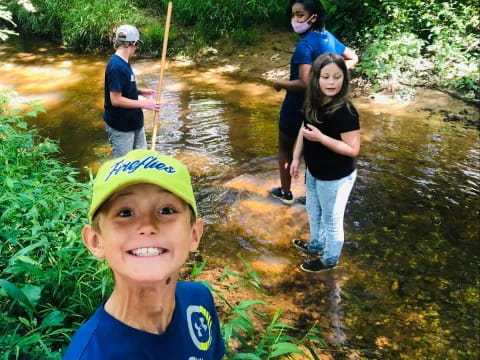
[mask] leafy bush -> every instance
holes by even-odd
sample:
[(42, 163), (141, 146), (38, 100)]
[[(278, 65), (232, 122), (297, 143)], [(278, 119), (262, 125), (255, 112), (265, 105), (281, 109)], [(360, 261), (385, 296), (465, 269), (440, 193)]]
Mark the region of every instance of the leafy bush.
[(62, 164), (51, 156), (58, 154), (58, 145), (51, 140), (38, 138), (35, 130), (27, 130), (24, 116), (36, 116), (37, 111), (43, 111), (42, 107), (32, 104), (31, 111), (7, 110), (7, 96), (0, 94), (0, 252), (2, 256), (0, 263), (0, 345), (5, 360), (12, 356), (28, 356), (28, 358), (59, 359), (63, 348), (68, 342), (73, 330), (92, 313), (111, 284), (109, 271), (88, 255), (80, 239), (81, 227), (86, 221), (89, 186), (76, 181), (78, 171)]
[(478, 9), (460, 4), (453, 5), (448, 3), (442, 3), (435, 11), (424, 15), (431, 27), (430, 40), (426, 48), (426, 56), (433, 64), (431, 74), (433, 82), (446, 87), (459, 89), (471, 98), (480, 93), (479, 88), (480, 75), (478, 61), (480, 54), (480, 42), (476, 32), (480, 24)]
[[(141, 32), (141, 38), (143, 43), (137, 51), (142, 54), (147, 54), (150, 56), (161, 56), (163, 45), (165, 28), (164, 27), (164, 22), (160, 23), (158, 19), (154, 19), (146, 16), (145, 17), (141, 17), (137, 23)], [(169, 50), (174, 48), (176, 43), (178, 39), (178, 34), (177, 29), (171, 25), (169, 35)]]
[(378, 87), (385, 88), (392, 87), (398, 82), (410, 84), (415, 80), (424, 77), (426, 66), (421, 63), (422, 57), (421, 52), (425, 42), (411, 33), (395, 33), (382, 25), (374, 28), (372, 33), (365, 36), (370, 43), (362, 54), (362, 60), (359, 64), (359, 69)]
[[(254, 360), (279, 359), (290, 357), (294, 354), (301, 355), (301, 359), (320, 359), (317, 355), (318, 348), (326, 348), (328, 344), (319, 336), (319, 332), (313, 325), (299, 340), (296, 336), (301, 331), (280, 321), (282, 310), (278, 308), (271, 318), (259, 309), (266, 302), (259, 300), (249, 300), (239, 301), (234, 304), (227, 299), (223, 291), (212, 289), (226, 308), (222, 317), (222, 330), (224, 341), (227, 346), (227, 358), (233, 360), (247, 359)], [(221, 280), (229, 280), (226, 293), (230, 293), (234, 289), (251, 288), (262, 294), (263, 287), (259, 276), (245, 260), (239, 257), (246, 270), (241, 273), (232, 271), (230, 266), (225, 266)], [(198, 270), (194, 274), (198, 276)]]
[(255, 28), (250, 28), (252, 29), (237, 29), (233, 31), (231, 36), (232, 40), (236, 42), (239, 45), (253, 45), (259, 42), (261, 38), (260, 32), (259, 30)]
[[(194, 27), (198, 35), (208, 41), (224, 36), (236, 31), (244, 31), (244, 34), (254, 34), (249, 29), (256, 27), (262, 23), (281, 23), (283, 20), (288, 1), (284, 0), (280, 1), (276, 0), (251, 0), (247, 1), (237, 0), (226, 0), (222, 1), (212, 0), (173, 0), (174, 16), (177, 21), (185, 25)], [(164, 5), (169, 1), (163, 0)]]
[[(478, 6), (473, 1), (437, 0), (420, 1), (406, 0), (366, 0), (361, 10), (362, 15), (357, 26), (358, 31), (355, 39), (362, 51), (359, 69), (380, 88), (389, 85), (383, 80), (394, 77), (412, 85), (442, 86), (456, 89), (468, 97), (473, 98), (479, 96), (479, 76), (478, 59), (480, 52), (477, 30), (480, 23)], [(350, 10), (346, 8), (336, 7), (337, 17), (347, 16)]]
[(33, 0), (37, 11), (32, 13), (19, 6), (14, 6), (13, 11), (16, 22), (22, 30), (48, 36), (61, 41), (67, 46), (77, 51), (90, 52), (99, 48), (110, 48), (111, 41), (115, 27), (123, 23), (137, 23), (138, 11), (128, 0), (99, 1), (91, 0)]
[[(121, 23), (130, 23), (138, 26), (141, 31), (145, 46), (139, 50), (156, 56), (163, 40), (163, 21), (159, 21), (158, 15), (165, 15), (167, 0), (152, 2), (139, 0), (135, 3), (125, 0), (100, 1), (92, 0), (34, 0), (33, 4), (37, 9), (37, 13), (30, 13), (17, 4), (12, 5), (15, 20), (22, 30), (48, 36), (63, 42), (67, 46), (77, 51), (88, 52), (101, 48), (109, 48), (113, 29)], [(254, 30), (262, 22), (272, 23), (283, 22), (287, 0), (253, 0), (249, 1), (227, 0), (220, 2), (213, 0), (174, 0), (174, 22), (172, 26), (170, 40), (175, 41), (176, 36), (175, 23), (194, 27), (193, 34), (186, 36), (201, 44), (234, 33), (233, 39), (243, 44), (253, 44), (259, 40), (259, 32)]]
[(89, 52), (101, 47), (110, 48), (111, 41), (115, 27), (123, 23), (136, 23), (136, 16), (137, 10), (128, 0), (101, 1), (93, 0), (78, 0), (73, 3), (73, 8), (71, 3), (69, 4), (70, 10), (59, 14), (62, 18), (62, 34), (63, 42), (75, 50)]

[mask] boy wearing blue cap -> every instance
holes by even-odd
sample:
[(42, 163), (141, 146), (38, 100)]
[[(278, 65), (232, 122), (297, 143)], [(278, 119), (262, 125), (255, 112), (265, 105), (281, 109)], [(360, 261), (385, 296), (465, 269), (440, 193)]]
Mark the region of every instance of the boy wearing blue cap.
[(123, 157), (105, 163), (99, 170), (94, 183), (92, 200), (89, 214), (90, 224), (85, 226), (82, 234), (85, 245), (95, 257), (106, 260), (113, 272), (115, 283), (113, 292), (88, 321), (76, 332), (64, 357), (68, 360), (79, 359), (146, 359), (219, 360), (225, 355), (225, 349), (212, 295), (206, 286), (193, 282), (178, 282), (179, 270), (187, 259), (189, 252), (197, 250), (203, 230), (203, 221), (197, 218), (197, 210), (189, 173), (186, 167), (176, 159), (160, 155), (153, 151), (140, 149), (132, 151)]
[(144, 125), (143, 109), (159, 111), (161, 104), (152, 99), (139, 100), (138, 96), (154, 96), (158, 93), (152, 89), (137, 88), (135, 75), (130, 64), (130, 59), (134, 56), (137, 46), (141, 43), (139, 31), (133, 25), (121, 25), (116, 31), (114, 43), (115, 53), (110, 59), (105, 70), (104, 109), (103, 119), (105, 124), (108, 137), (115, 158), (125, 155), (128, 151), (147, 147)]

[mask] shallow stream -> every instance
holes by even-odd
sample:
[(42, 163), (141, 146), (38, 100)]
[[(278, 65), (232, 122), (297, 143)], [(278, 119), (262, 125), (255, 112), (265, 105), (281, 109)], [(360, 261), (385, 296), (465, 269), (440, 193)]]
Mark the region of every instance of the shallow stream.
[[(238, 263), (240, 253), (265, 280), (266, 296), (273, 305), (283, 307), (286, 315), (295, 326), (306, 328), (315, 322), (331, 345), (330, 356), (336, 359), (477, 359), (480, 329), (479, 280), (479, 141), (477, 128), (461, 123), (445, 122), (438, 112), (439, 93), (427, 92), (421, 104), (411, 105), (391, 103), (381, 104), (378, 99), (354, 99), (361, 116), (362, 144), (357, 181), (350, 198), (345, 221), (346, 240), (340, 268), (317, 275), (301, 273), (297, 267), (305, 258), (290, 246), (292, 238), (308, 238), (308, 225), (304, 206), (298, 203), (288, 207), (268, 197), (268, 190), (279, 183), (276, 165), (278, 111), (283, 95), (231, 67), (203, 68), (177, 62), (167, 68), (163, 92), (164, 105), (161, 115), (156, 150), (176, 156), (188, 164), (193, 176), (200, 211), (207, 225), (201, 248), (202, 255), (212, 267)], [(31, 121), (43, 134), (59, 141), (65, 159), (79, 167), (97, 167), (99, 157), (108, 156), (109, 149), (101, 116), (103, 104), (103, 73), (108, 57), (72, 54), (53, 44), (36, 39), (15, 39), (0, 46), (0, 86), (17, 91), (17, 103), (32, 99), (40, 99), (48, 112)], [(157, 88), (159, 60), (134, 60), (138, 86)], [(294, 196), (304, 195), (303, 180), (293, 186)], [(152, 115), (145, 111), (148, 138), (152, 127)]]

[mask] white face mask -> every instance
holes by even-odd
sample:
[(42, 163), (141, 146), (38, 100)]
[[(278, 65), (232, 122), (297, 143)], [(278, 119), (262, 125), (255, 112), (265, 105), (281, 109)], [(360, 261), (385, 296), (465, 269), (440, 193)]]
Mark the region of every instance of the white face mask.
[(311, 23), (312, 18), (316, 17), (316, 14), (314, 14), (308, 19), (304, 22), (297, 22), (292, 19), (291, 22), (292, 27), (295, 33), (302, 34), (309, 30), (313, 23), (312, 21)]

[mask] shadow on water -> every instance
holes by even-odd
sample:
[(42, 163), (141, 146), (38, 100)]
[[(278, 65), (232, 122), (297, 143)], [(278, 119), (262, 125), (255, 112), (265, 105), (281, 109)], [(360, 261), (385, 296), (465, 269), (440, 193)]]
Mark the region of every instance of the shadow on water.
[[(292, 237), (308, 238), (308, 224), (304, 207), (297, 203), (289, 208), (269, 198), (268, 191), (279, 182), (276, 160), (277, 135), (277, 116), (282, 96), (270, 88), (248, 80), (244, 75), (226, 74), (220, 69), (198, 69), (171, 64), (164, 82), (163, 100), (167, 103), (162, 107), (156, 150), (179, 158), (189, 166), (194, 180), (200, 211), (208, 226), (200, 249), (210, 263), (220, 266), (236, 262), (239, 253), (258, 271), (265, 273), (265, 285), (271, 302), (284, 308), (286, 316), (301, 329), (307, 329), (315, 320), (331, 345), (333, 358), (410, 359), (475, 359), (479, 340), (479, 257), (478, 236), (479, 154), (478, 133), (475, 128), (456, 123), (445, 123), (438, 117), (409, 107), (377, 104), (367, 100), (355, 101), (361, 115), (363, 145), (359, 162), (359, 175), (348, 206), (345, 220), (346, 242), (340, 268), (318, 275), (299, 272), (297, 265), (307, 259), (290, 247)], [(44, 135), (59, 140), (65, 158), (80, 167), (97, 165), (98, 155), (109, 151), (101, 117), (103, 102), (103, 72), (107, 57), (70, 54), (52, 44), (35, 40), (25, 39), (0, 46), (0, 85), (16, 91), (24, 98), (17, 100), (40, 99), (49, 112), (32, 121)], [(139, 86), (156, 88), (159, 62), (148, 60), (136, 60), (134, 66)], [(296, 197), (305, 193), (302, 177), (292, 188)], [(151, 128), (152, 115), (146, 112), (147, 133)]]

